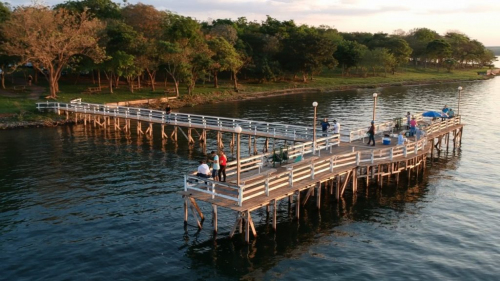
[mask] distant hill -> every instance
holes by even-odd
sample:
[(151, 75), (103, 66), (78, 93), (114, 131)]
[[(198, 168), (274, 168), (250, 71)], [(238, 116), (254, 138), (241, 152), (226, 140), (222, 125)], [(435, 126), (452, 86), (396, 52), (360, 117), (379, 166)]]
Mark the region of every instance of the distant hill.
[(489, 47), (485, 47), (488, 49), (492, 51), (493, 51), (496, 56), (500, 56), (500, 46), (493, 46)]

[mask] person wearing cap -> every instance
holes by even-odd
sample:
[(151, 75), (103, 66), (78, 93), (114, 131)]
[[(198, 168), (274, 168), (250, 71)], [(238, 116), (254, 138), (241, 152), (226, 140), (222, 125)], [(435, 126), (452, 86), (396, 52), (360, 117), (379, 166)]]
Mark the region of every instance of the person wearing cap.
[(373, 146), (375, 146), (375, 138), (374, 140), (375, 130), (374, 121), (371, 121), (371, 125), (367, 133), (369, 134), (369, 140), (367, 144), (368, 146), (373, 141), (372, 147)]
[(333, 120), (333, 133), (335, 134), (339, 134), (340, 130), (340, 124), (335, 120)]

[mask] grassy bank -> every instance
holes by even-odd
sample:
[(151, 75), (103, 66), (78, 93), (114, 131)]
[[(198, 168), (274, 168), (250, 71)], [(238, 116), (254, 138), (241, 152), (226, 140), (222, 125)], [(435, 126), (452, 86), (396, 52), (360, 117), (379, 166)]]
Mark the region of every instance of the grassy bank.
[[(457, 81), (465, 81), (487, 79), (487, 77), (477, 75), (479, 69), (463, 70), (456, 70), (449, 74), (444, 70), (408, 68), (394, 75), (390, 74), (384, 76), (364, 77), (343, 77), (335, 70), (327, 71), (305, 83), (297, 80), (262, 83), (258, 83), (251, 81), (240, 80), (240, 92), (233, 91), (231, 81), (221, 79), (220, 87), (216, 90), (211, 83), (199, 84), (192, 95), (187, 95), (187, 91), (182, 87), (180, 99), (172, 103), (173, 107), (193, 106), (197, 104), (239, 99), (252, 98), (271, 95), (310, 90), (311, 93), (327, 90), (341, 90), (355, 88), (377, 87), (401, 85), (436, 83), (445, 83)], [(86, 102), (97, 103), (103, 103), (143, 99), (152, 99), (164, 97), (164, 84), (160, 81), (154, 93), (148, 86), (131, 93), (126, 85), (122, 85), (110, 95), (108, 88), (99, 93), (89, 94), (82, 93), (89, 87), (94, 87), (89, 78), (85, 79), (80, 78), (75, 86), (75, 78), (65, 76), (60, 83), (60, 92), (57, 101), (68, 102), (72, 99), (79, 98)], [(12, 91), (13, 84), (7, 84), (7, 91), (2, 91), (0, 95), (0, 114), (21, 120), (30, 120), (39, 121), (40, 116), (36, 111), (35, 103), (46, 101), (45, 97), (48, 93), (47, 84), (42, 78), (38, 83), (22, 93)]]

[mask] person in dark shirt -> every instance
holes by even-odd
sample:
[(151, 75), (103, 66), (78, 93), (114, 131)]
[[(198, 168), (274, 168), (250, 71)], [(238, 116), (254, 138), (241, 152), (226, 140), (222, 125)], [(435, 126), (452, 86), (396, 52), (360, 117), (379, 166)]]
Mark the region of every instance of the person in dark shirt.
[(373, 145), (371, 146), (375, 146), (375, 141), (374, 137), (375, 133), (374, 121), (371, 121), (371, 125), (367, 133), (368, 133), (369, 137), (369, 142), (366, 144), (369, 145), (373, 140)]
[(321, 120), (322, 133), (323, 131), (323, 136), (327, 136), (327, 132), (329, 127), (330, 127), (330, 123), (329, 123), (327, 118), (323, 118), (325, 119), (322, 122)]
[(170, 121), (171, 108), (169, 104), (167, 102), (166, 108), (165, 106), (166, 120), (167, 122), (171, 122)]

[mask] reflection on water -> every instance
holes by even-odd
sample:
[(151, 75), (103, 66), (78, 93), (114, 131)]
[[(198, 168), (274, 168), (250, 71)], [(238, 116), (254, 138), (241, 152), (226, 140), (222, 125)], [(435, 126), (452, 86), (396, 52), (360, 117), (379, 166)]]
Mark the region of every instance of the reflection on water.
[[(495, 262), (500, 256), (498, 232), (500, 190), (497, 186), (499, 158), (492, 156), (500, 137), (494, 121), (498, 119), (500, 80), (464, 84), (461, 107), (466, 125), (462, 150), (442, 152), (418, 179), (401, 177), (399, 185), (392, 183), (382, 188), (371, 186), (354, 197), (349, 194), (339, 202), (324, 196), (321, 210), (317, 210), (313, 197), (304, 208), (299, 221), (295, 221), (286, 201), (280, 203), (277, 232), (273, 231), (265, 210), (256, 211), (254, 217), (259, 237), (247, 245), (242, 237), (226, 238), (234, 221), (234, 213), (219, 208), (219, 235), (212, 240), (209, 204), (201, 204), (202, 212), (207, 215), (202, 232), (191, 226), (184, 233), (182, 201), (177, 192), (182, 188), (182, 174), (194, 169), (205, 153), (198, 145), (190, 146), (181, 138), (177, 145), (170, 140), (163, 142), (156, 126), (153, 139), (126, 133), (81, 126), (2, 131), (0, 135), (0, 252), (0, 271), (6, 280), (33, 279), (175, 279), (336, 279), (374, 280), (384, 275), (384, 280), (415, 279), (494, 280), (500, 273)], [(445, 103), (456, 109), (458, 84), (414, 87), (397, 87), (325, 93), (314, 95), (295, 95), (217, 104), (181, 109), (185, 112), (307, 125), (312, 125), (312, 101), (318, 101), (318, 116), (340, 121), (343, 129), (367, 126), (371, 118), (374, 92), (381, 93), (377, 102), (377, 120), (384, 120), (410, 111), (439, 110)], [(216, 136), (209, 136), (207, 152), (216, 148)]]

